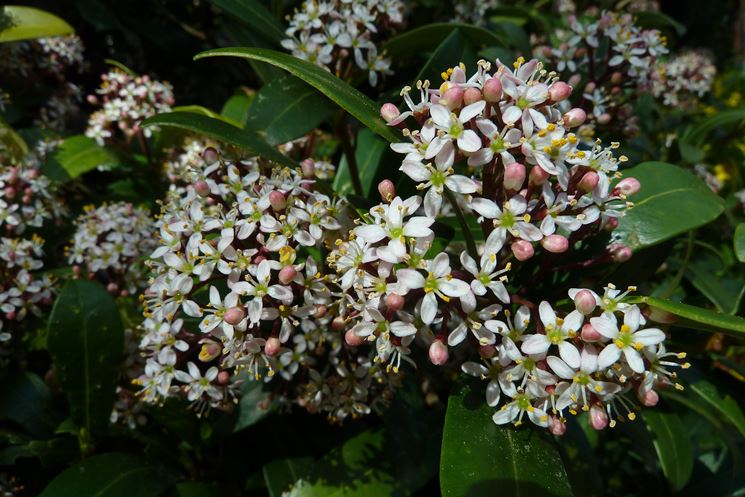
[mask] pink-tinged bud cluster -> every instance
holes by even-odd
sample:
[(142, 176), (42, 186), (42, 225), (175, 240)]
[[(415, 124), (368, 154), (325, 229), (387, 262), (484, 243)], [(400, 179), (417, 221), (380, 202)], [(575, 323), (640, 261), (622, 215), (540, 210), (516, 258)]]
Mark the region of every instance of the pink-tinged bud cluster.
[(348, 79), (355, 69), (367, 73), (370, 86), (376, 86), (380, 75), (391, 74), (390, 60), (378, 46), (403, 23), (404, 3), (400, 0), (383, 0), (371, 2), (350, 2), (342, 0), (322, 0), (318, 2), (304, 2), (301, 9), (295, 11), (285, 32), (287, 38), (282, 41), (282, 46), (296, 57), (312, 62), (328, 70), (344, 79)]
[(680, 107), (689, 108), (695, 105), (699, 99), (711, 91), (717, 71), (711, 56), (705, 53), (696, 51), (687, 51), (673, 57), (669, 60), (660, 64), (652, 75), (652, 91), (655, 97), (661, 98), (664, 104), (673, 107)]
[(41, 228), (45, 221), (61, 217), (65, 212), (63, 205), (49, 179), (41, 174), (38, 167), (31, 165), (31, 160), (18, 165), (0, 165), (0, 235), (22, 234), (27, 228)]
[(137, 133), (142, 133), (146, 138), (152, 134), (152, 128), (140, 128), (140, 121), (159, 113), (169, 112), (174, 104), (174, 96), (170, 83), (153, 80), (148, 75), (134, 77), (116, 68), (101, 76), (102, 83), (95, 95), (89, 98), (89, 102), (101, 108), (90, 115), (87, 128), (85, 134), (102, 145), (117, 136), (117, 130), (121, 131), (127, 141), (131, 140)]

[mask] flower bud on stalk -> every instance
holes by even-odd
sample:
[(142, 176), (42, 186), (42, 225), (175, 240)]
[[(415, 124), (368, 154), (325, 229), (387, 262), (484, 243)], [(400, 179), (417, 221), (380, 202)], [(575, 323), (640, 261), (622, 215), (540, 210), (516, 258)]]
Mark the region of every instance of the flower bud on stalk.
[(271, 337), (267, 339), (264, 350), (265, 354), (271, 357), (275, 356), (279, 351), (281, 347), (280, 340), (276, 337)]
[(585, 193), (593, 191), (599, 182), (599, 175), (594, 171), (590, 171), (585, 173), (579, 182), (578, 185), (579, 190)]
[(563, 436), (566, 432), (566, 424), (559, 419), (559, 418), (555, 416), (551, 416), (549, 424), (549, 429), (552, 434), (556, 436)]
[(526, 170), (525, 165), (515, 162), (505, 166), (504, 173), (504, 178), (503, 183), (506, 190), (519, 190), (522, 186), (525, 180), (526, 174)]
[(560, 102), (567, 99), (570, 95), (572, 91), (572, 87), (566, 83), (561, 81), (557, 81), (549, 87), (549, 95), (550, 99), (554, 102)]
[(440, 103), (447, 106), (451, 110), (457, 109), (463, 105), (464, 90), (458, 86), (454, 86), (447, 89), (443, 95)]
[(614, 189), (614, 193), (617, 189), (621, 193), (625, 195), (634, 195), (640, 190), (641, 186), (640, 182), (636, 178), (630, 177), (629, 178), (625, 178), (618, 183)]
[(569, 247), (569, 242), (567, 238), (561, 235), (553, 234), (545, 237), (541, 240), (541, 245), (548, 251), (552, 253), (562, 253), (567, 251)]
[(659, 395), (655, 390), (642, 391), (641, 386), (637, 391), (637, 396), (642, 405), (646, 407), (652, 407), (656, 405), (659, 401)]
[(465, 105), (469, 105), (484, 99), (481, 92), (476, 88), (469, 88), (464, 91), (463, 100)]
[(207, 147), (203, 152), (202, 157), (206, 164), (213, 164), (219, 160), (219, 155), (216, 149), (212, 147)]
[(525, 240), (517, 240), (511, 244), (511, 249), (517, 260), (524, 261), (530, 259), (534, 254), (534, 249), (531, 243)]
[(577, 310), (581, 313), (586, 316), (592, 314), (597, 304), (595, 297), (590, 291), (582, 289), (578, 292), (573, 299)]
[(386, 103), (381, 106), (380, 111), (381, 117), (388, 123), (390, 123), (396, 119), (400, 115), (400, 111), (398, 109), (394, 104), (390, 103)]
[(227, 371), (223, 371), (218, 372), (217, 379), (217, 383), (222, 386), (225, 386), (229, 384), (230, 378), (230, 373)]
[(390, 294), (385, 297), (385, 303), (388, 310), (393, 311), (397, 311), (403, 308), (405, 301), (404, 297), (400, 295), (396, 294)]
[(536, 165), (532, 167), (529, 177), (531, 185), (541, 186), (549, 177), (549, 173), (545, 171), (542, 167)]
[(269, 197), (269, 201), (272, 208), (275, 212), (280, 212), (284, 211), (287, 205), (286, 197), (279, 191), (275, 190), (270, 192)]
[(597, 405), (593, 405), (590, 409), (590, 424), (592, 428), (599, 431), (604, 429), (608, 426), (609, 422), (608, 416), (606, 412), (602, 407)]
[(314, 178), (315, 174), (315, 169), (314, 160), (308, 158), (301, 161), (301, 168), (302, 174), (305, 179), (310, 179)]
[(563, 121), (567, 128), (572, 128), (577, 127), (583, 124), (587, 117), (585, 111), (579, 108), (573, 108), (563, 115)]
[(490, 103), (494, 103), (499, 101), (503, 93), (501, 81), (496, 76), (486, 81), (483, 88), (483, 94), (486, 101)]
[(386, 179), (381, 181), (378, 185), (378, 190), (382, 198), (386, 202), (390, 202), (396, 195), (396, 191), (395, 186), (392, 181)]
[(284, 285), (289, 285), (294, 279), (298, 274), (296, 269), (292, 266), (285, 266), (279, 271), (278, 278), (280, 282)]
[(245, 317), (245, 313), (243, 309), (239, 307), (231, 307), (225, 311), (223, 318), (225, 322), (231, 325), (236, 325), (240, 323)]
[(447, 346), (443, 341), (439, 339), (435, 339), (430, 346), (428, 352), (429, 358), (432, 363), (436, 365), (440, 366), (446, 363), (449, 357), (449, 354)]
[(348, 329), (345, 333), (345, 341), (349, 346), (353, 347), (357, 347), (366, 342), (364, 338), (357, 335), (352, 329)]
[(589, 323), (587, 323), (582, 326), (581, 336), (584, 341), (589, 342), (597, 342), (603, 338), (601, 334)]
[(633, 252), (631, 248), (622, 244), (617, 243), (611, 244), (608, 248), (608, 252), (609, 252), (614, 262), (625, 262), (629, 260), (632, 256)]
[(207, 197), (210, 193), (210, 188), (207, 182), (203, 181), (204, 180), (200, 180), (194, 183), (194, 189), (197, 194), (201, 197)]

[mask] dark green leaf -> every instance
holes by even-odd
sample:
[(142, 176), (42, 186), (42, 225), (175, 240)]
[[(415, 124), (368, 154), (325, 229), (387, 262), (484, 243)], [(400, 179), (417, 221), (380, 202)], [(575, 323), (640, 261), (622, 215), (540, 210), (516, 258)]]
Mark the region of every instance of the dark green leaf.
[(700, 375), (693, 372), (687, 372), (682, 375), (682, 379), (686, 386), (686, 391), (692, 392), (701, 400), (706, 404), (708, 408), (714, 411), (722, 418), (732, 425), (745, 437), (745, 416), (737, 402), (728, 393), (722, 393), (717, 386)]
[(266, 488), (268, 489), (269, 497), (282, 497), (283, 493), (289, 490), (298, 480), (307, 475), (312, 469), (314, 462), (313, 458), (309, 457), (301, 457), (303, 458), (283, 459), (275, 460), (264, 466), (262, 471)]
[(653, 11), (634, 12), (634, 16), (636, 19), (636, 24), (643, 28), (664, 30), (666, 28), (671, 28), (679, 37), (686, 33), (686, 27), (682, 24), (671, 17), (661, 12)]
[(163, 497), (222, 497), (223, 494), (218, 487), (210, 484), (197, 482), (186, 482), (177, 484), (168, 491)]
[(53, 160), (62, 167), (69, 177), (73, 179), (83, 174), (100, 166), (110, 166), (118, 163), (118, 159), (109, 149), (99, 146), (96, 141), (83, 135), (75, 135), (64, 140), (53, 156)]
[(241, 387), (241, 399), (238, 408), (238, 417), (235, 425), (232, 430), (235, 432), (247, 428), (253, 425), (275, 410), (277, 404), (272, 402), (270, 394), (264, 390), (262, 382), (246, 380)]
[(643, 412), (643, 418), (654, 439), (654, 446), (663, 472), (674, 492), (683, 488), (690, 478), (693, 467), (693, 451), (686, 427), (675, 412), (666, 412), (660, 409), (650, 409)]
[(277, 45), (286, 37), (283, 27), (277, 19), (259, 2), (255, 0), (210, 0), (215, 4), (232, 16), (251, 28), (259, 32), (263, 37)]
[(572, 492), (559, 454), (549, 441), (545, 440), (541, 434), (528, 428), (518, 430), (512, 426), (496, 426), (492, 420), (494, 410), (486, 405), (483, 392), (466, 384), (460, 391), (449, 398), (442, 444), (440, 471), (441, 492), (444, 497), (517, 496), (571, 496)]
[(713, 131), (745, 120), (745, 109), (740, 108), (729, 109), (718, 112), (712, 116), (705, 119), (686, 131), (684, 138), (694, 144), (700, 146), (704, 144), (709, 134)]
[(256, 95), (239, 92), (232, 96), (225, 102), (221, 111), (222, 115), (240, 124), (241, 129), (245, 126), (247, 120), (250, 107)]
[(66, 283), (55, 303), (48, 324), (48, 348), (54, 362), (57, 380), (67, 396), (73, 418), (79, 427), (85, 430), (85, 436), (102, 431), (107, 427), (115, 395), (115, 390), (123, 349), (123, 331), (119, 312), (113, 299), (101, 285), (87, 280), (71, 280)]
[(629, 199), (635, 204), (620, 220), (618, 228), (614, 232), (614, 239), (636, 250), (653, 245), (711, 222), (721, 214), (724, 208), (722, 199), (711, 191), (701, 180), (686, 170), (670, 164), (659, 162), (646, 162), (625, 171), (624, 176), (637, 178), (641, 184), (641, 190)]
[(51, 433), (55, 424), (49, 412), (51, 395), (48, 388), (42, 379), (31, 372), (12, 371), (0, 385), (0, 391), (4, 392), (0, 398), (0, 419), (10, 420), (21, 426), (30, 434), (40, 436)]
[(706, 254), (705, 256), (699, 257), (688, 264), (686, 272), (686, 277), (708, 300), (714, 304), (719, 311), (728, 314), (736, 314), (738, 310), (745, 291), (745, 285), (741, 279), (724, 274), (719, 260), (713, 254)]
[(11, 156), (17, 160), (23, 159), (28, 153), (28, 148), (24, 139), (16, 133), (14, 129), (2, 119), (0, 117), (0, 150), (11, 155)]
[(143, 126), (172, 126), (210, 137), (223, 142), (234, 145), (267, 159), (292, 168), (299, 167), (297, 163), (281, 153), (254, 133), (231, 125), (222, 120), (186, 112), (173, 112), (154, 116), (143, 121)]
[(311, 63), (277, 51), (258, 48), (252, 48), (231, 47), (206, 51), (196, 55), (195, 60), (209, 57), (228, 56), (260, 61), (269, 63), (287, 71), (314, 87), (324, 94), (374, 132), (391, 142), (400, 141), (400, 136), (395, 132), (380, 118), (378, 106), (366, 96), (343, 81), (335, 77), (327, 71)]
[[(465, 36), (461, 30), (457, 29), (451, 32), (437, 47), (417, 75), (416, 80), (442, 81), (440, 74), (457, 63), (464, 62), (468, 68), (472, 69), (477, 56), (475, 45)], [(435, 88), (439, 85), (435, 83)]]
[(48, 12), (31, 7), (19, 6), (5, 6), (3, 13), (11, 18), (12, 25), (7, 29), (0, 31), (0, 42), (7, 42), (16, 41), (46, 37), (66, 35), (74, 32), (73, 28), (63, 20), (56, 16)]
[(81, 462), (61, 473), (43, 490), (39, 497), (80, 497), (84, 496), (107, 497), (156, 497), (160, 495), (175, 482), (175, 477), (153, 462), (128, 454), (111, 453), (92, 457)]
[(284, 76), (270, 82), (258, 92), (248, 112), (247, 126), (265, 137), (266, 141), (274, 146), (302, 136), (315, 128), (332, 114), (333, 108), (325, 97), (296, 77), (289, 75)]
[(745, 334), (745, 319), (681, 303), (650, 297), (639, 297), (628, 302), (646, 304), (655, 311), (650, 317), (653, 321), (673, 323), (677, 326), (719, 332), (742, 338)]
[[(456, 30), (460, 31), (464, 37), (477, 47), (488, 46), (504, 46), (502, 39), (489, 30), (468, 24), (458, 23), (433, 23), (406, 31), (388, 40), (383, 47), (394, 60), (398, 60), (420, 54), (429, 51), (432, 47), (441, 43)], [(451, 65), (461, 60), (449, 61)]]
[(188, 105), (184, 106), (178, 106), (173, 108), (173, 112), (183, 112), (199, 114), (215, 119), (221, 120), (235, 127), (239, 128), (243, 127), (241, 123), (227, 116), (215, 112), (205, 107), (198, 105)]
[(745, 262), (745, 223), (741, 223), (735, 228), (734, 239), (734, 248), (737, 259), (741, 262)]
[[(0, 453), (0, 465), (14, 465), (18, 459), (27, 458), (38, 458), (43, 466), (55, 466), (65, 464), (79, 456), (79, 450), (78, 441), (73, 437), (68, 436), (43, 440), (27, 440), (21, 443), (3, 443), (4, 447)], [(5, 440), (2, 442), (9, 442)]]
[[(364, 196), (369, 197), (374, 190), (374, 182), (383, 154), (388, 147), (388, 143), (381, 139), (369, 130), (363, 128), (358, 135), (355, 153), (356, 161), (359, 171)], [(348, 162), (344, 156), (334, 178), (334, 189), (338, 194), (343, 195), (354, 193), (354, 189), (351, 178)]]

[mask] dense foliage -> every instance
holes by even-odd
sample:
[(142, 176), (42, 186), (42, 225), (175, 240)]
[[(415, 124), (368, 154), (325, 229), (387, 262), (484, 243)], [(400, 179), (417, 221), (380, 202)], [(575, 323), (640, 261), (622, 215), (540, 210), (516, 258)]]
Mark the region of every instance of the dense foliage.
[(744, 406), (745, 180), (743, 33), (735, 1), (715, 2), (702, 17), (697, 2), (591, 1), (271, 0), (62, 0), (1, 7), (0, 25), (0, 490), (4, 496), (285, 496), (736, 495), (743, 492)]

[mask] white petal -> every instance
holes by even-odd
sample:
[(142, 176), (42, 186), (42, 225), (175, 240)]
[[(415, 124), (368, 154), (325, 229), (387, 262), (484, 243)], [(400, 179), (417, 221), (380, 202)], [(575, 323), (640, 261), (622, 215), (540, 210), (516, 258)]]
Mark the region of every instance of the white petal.
[(613, 364), (619, 359), (621, 355), (621, 351), (616, 345), (611, 343), (606, 346), (600, 353), (598, 357), (598, 366), (601, 370), (607, 368)]
[(581, 359), (580, 354), (576, 347), (572, 344), (566, 341), (562, 341), (558, 344), (559, 352), (561, 357), (570, 367), (575, 368), (579, 368), (581, 363)]

